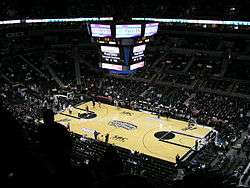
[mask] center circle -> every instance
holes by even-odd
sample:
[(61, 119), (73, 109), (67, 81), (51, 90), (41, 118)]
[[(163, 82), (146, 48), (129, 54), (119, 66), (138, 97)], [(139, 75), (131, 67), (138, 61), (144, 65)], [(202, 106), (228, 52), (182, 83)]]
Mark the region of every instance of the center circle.
[(96, 113), (92, 112), (87, 112), (89, 113), (85, 113), (79, 114), (79, 118), (84, 119), (92, 119), (96, 117), (98, 115)]
[(153, 135), (158, 139), (165, 140), (169, 140), (174, 138), (175, 136), (175, 134), (171, 132), (167, 131), (159, 131), (161, 132), (157, 132)]

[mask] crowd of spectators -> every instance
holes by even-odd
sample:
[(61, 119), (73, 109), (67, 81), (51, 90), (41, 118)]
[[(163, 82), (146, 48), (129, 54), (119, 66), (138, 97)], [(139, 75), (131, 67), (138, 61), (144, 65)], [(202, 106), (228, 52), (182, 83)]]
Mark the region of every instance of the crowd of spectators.
[(217, 92), (218, 93), (226, 93), (236, 95), (242, 95), (247, 96), (249, 92), (249, 67), (248, 60), (249, 49), (248, 40), (244, 38), (237, 38), (234, 36), (228, 35), (222, 36), (197, 33), (191, 33), (191, 36), (185, 32), (179, 32), (175, 33), (170, 31), (161, 30), (152, 43), (156, 48), (148, 47), (146, 53), (146, 63), (145, 68), (133, 76), (136, 78), (146, 79), (158, 83), (167, 83), (171, 85), (179, 86), (183, 87), (183, 85), (198, 89)]

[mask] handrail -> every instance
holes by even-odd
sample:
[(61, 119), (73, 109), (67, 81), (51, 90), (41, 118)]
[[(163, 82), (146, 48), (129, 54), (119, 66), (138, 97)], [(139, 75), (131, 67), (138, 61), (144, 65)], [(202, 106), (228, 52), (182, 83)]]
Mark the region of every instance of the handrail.
[(49, 19), (51, 18), (45, 19), (24, 19), (8, 20), (0, 21), (0, 25), (20, 24), (23, 23), (50, 23), (67, 22), (81, 22), (98, 21), (112, 21), (113, 19), (113, 17), (95, 17), (87, 18), (81, 17), (79, 18), (65, 18)]
[(250, 21), (241, 21), (225, 20), (227, 21), (219, 20), (205, 20), (187, 19), (174, 19), (156, 18), (132, 18), (132, 20), (141, 21), (150, 21), (166, 23), (173, 23), (190, 24), (200, 24), (223, 25), (243, 26), (250, 26)]

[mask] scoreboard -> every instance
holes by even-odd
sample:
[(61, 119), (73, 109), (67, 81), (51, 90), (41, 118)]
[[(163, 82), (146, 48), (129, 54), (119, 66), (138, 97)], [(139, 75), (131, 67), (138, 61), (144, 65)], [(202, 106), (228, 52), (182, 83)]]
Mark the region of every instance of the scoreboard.
[(145, 52), (147, 44), (158, 31), (159, 23), (145, 23), (143, 24), (87, 24), (89, 34), (91, 37), (91, 41), (97, 44), (99, 48), (101, 57), (101, 61), (99, 63), (99, 67), (105, 69), (115, 72), (120, 73), (128, 73), (133, 72), (138, 69), (144, 67), (145, 63)]
[(110, 25), (98, 24), (91, 24), (91, 32), (93, 37), (111, 37), (111, 32)]
[(143, 45), (135, 46), (133, 47), (132, 60), (134, 62), (140, 61), (144, 59), (144, 52), (146, 48), (146, 44), (141, 44)]
[(149, 36), (153, 36), (156, 32), (157, 34), (159, 23), (148, 23), (147, 25), (146, 23), (145, 30), (144, 36), (146, 37)]
[(126, 38), (137, 37), (141, 36), (141, 25), (139, 24), (133, 24), (129, 25), (116, 25), (116, 38)]
[(101, 46), (102, 59), (106, 61), (107, 62), (113, 62), (118, 63), (120, 60), (120, 51), (119, 47), (113, 46)]

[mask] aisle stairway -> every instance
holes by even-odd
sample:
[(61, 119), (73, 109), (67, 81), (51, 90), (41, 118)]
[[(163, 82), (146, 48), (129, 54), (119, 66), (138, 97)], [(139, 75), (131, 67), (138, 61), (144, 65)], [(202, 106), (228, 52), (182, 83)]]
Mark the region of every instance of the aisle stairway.
[[(63, 83), (57, 76), (56, 74), (49, 64), (48, 60), (48, 56), (45, 56), (44, 63), (47, 69), (51, 75), (52, 77), (61, 88), (64, 88), (65, 85)], [(53, 61), (52, 58), (51, 60)]]

